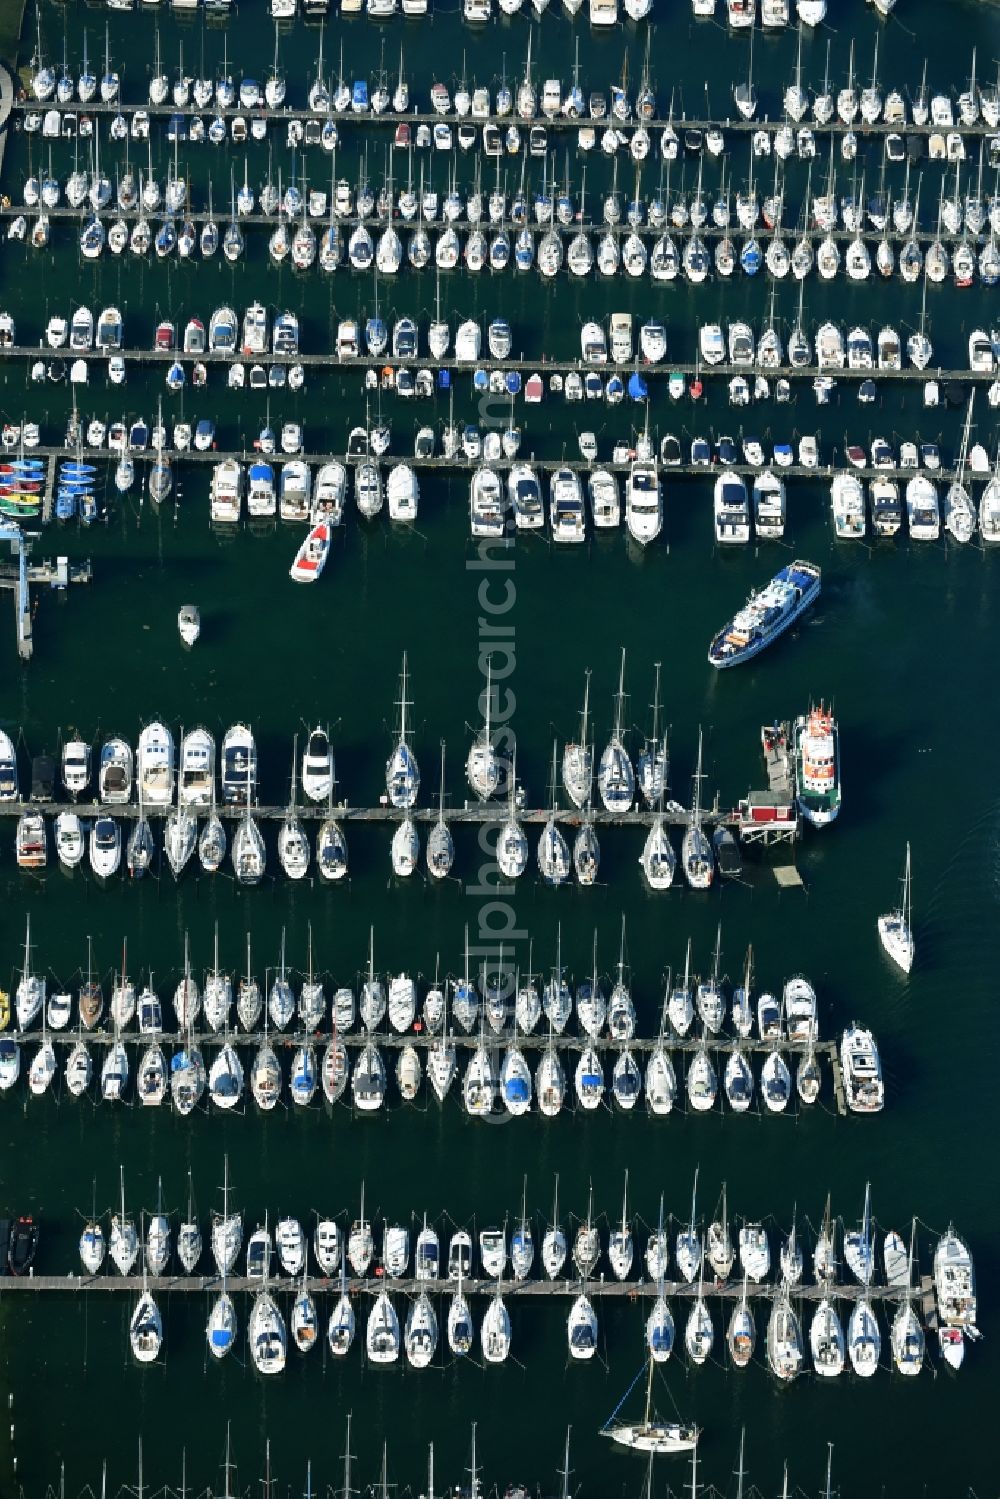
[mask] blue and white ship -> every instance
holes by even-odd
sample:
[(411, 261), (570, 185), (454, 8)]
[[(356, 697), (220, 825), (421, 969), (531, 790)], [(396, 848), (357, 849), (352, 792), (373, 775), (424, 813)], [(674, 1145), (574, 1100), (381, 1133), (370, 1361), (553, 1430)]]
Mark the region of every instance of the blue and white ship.
[(752, 593), (747, 603), (712, 640), (708, 654), (709, 663), (720, 669), (743, 663), (758, 654), (794, 623), (813, 603), (819, 594), (821, 586), (821, 568), (807, 561), (797, 560), (781, 569), (761, 591)]

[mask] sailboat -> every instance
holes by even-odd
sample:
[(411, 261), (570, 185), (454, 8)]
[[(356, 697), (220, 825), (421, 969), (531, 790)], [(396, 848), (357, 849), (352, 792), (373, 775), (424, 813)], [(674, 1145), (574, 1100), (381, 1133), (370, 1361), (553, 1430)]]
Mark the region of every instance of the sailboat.
[(740, 1298), (731, 1316), (727, 1331), (727, 1344), (734, 1367), (741, 1368), (746, 1367), (753, 1355), (755, 1345), (756, 1333), (754, 1318), (747, 1296), (747, 1273), (744, 1269), (742, 1290)]
[(199, 860), (206, 873), (213, 874), (219, 871), (227, 851), (227, 837), (223, 823), (217, 814), (216, 805), (215, 778), (213, 774), (211, 792), (210, 815), (198, 839)]
[(585, 1361), (593, 1358), (597, 1350), (598, 1322), (594, 1306), (583, 1288), (572, 1304), (567, 1319), (567, 1333), (568, 1351), (571, 1358), (578, 1361)]
[(301, 880), (308, 871), (311, 855), (311, 848), (297, 813), (296, 801), (298, 756), (296, 735), (293, 742), (290, 801), (278, 833), (278, 850), (279, 860), (286, 876), (293, 880)]
[(621, 651), (619, 688), (616, 694), (614, 728), (612, 736), (602, 755), (598, 769), (598, 787), (605, 810), (617, 813), (625, 812), (631, 809), (635, 796), (635, 775), (633, 766), (622, 741), (622, 718), (624, 706), (623, 682), (624, 678), (625, 650)]
[(400, 699), (397, 705), (400, 710), (400, 724), (398, 741), (386, 765), (386, 786), (390, 802), (393, 807), (408, 810), (414, 806), (419, 790), (420, 779), (419, 768), (407, 741), (406, 732), (406, 709), (411, 706), (406, 697), (407, 673), (407, 657), (404, 651), (402, 665)]
[(120, 1276), (128, 1276), (131, 1272), (139, 1251), (139, 1242), (133, 1219), (126, 1215), (125, 1204), (123, 1167), (120, 1167), (120, 1213), (112, 1215), (108, 1245), (110, 1256)]
[(905, 1376), (917, 1375), (923, 1367), (925, 1351), (925, 1338), (919, 1319), (912, 1305), (912, 1274), (916, 1225), (914, 1220), (911, 1226), (911, 1236), (906, 1268), (906, 1280), (905, 1295), (896, 1312), (891, 1325), (890, 1338), (893, 1360), (899, 1373)]
[(874, 1271), (874, 1254), (871, 1221), (870, 1184), (866, 1183), (863, 1217), (860, 1229), (852, 1230), (844, 1234), (844, 1258), (856, 1280), (865, 1288), (871, 1284)]
[(353, 1223), (348, 1237), (347, 1250), (347, 1259), (355, 1276), (360, 1279), (366, 1277), (374, 1252), (374, 1240), (371, 1222), (364, 1217), (364, 1185), (362, 1181), (359, 1218)]
[(238, 1329), (238, 1321), (234, 1302), (227, 1289), (226, 1279), (228, 1267), (224, 1259), (220, 1268), (222, 1278), (222, 1288), (212, 1304), (206, 1324), (206, 1338), (209, 1350), (215, 1359), (220, 1360), (230, 1352), (236, 1340)]
[(428, 836), (425, 851), (425, 855), (428, 872), (433, 879), (442, 879), (447, 877), (454, 861), (455, 853), (454, 841), (444, 815), (445, 761), (445, 743), (442, 739), (441, 748), (441, 764), (439, 794), (439, 810), (438, 819)]
[(301, 1283), (293, 1303), (290, 1321), (292, 1336), (299, 1353), (307, 1353), (317, 1345), (319, 1324), (316, 1304), (308, 1286), (307, 1268), (304, 1262)]
[(537, 848), (537, 860), (539, 869), (546, 883), (555, 886), (563, 885), (570, 876), (571, 862), (569, 846), (557, 823), (556, 782), (556, 746), (554, 743), (552, 766), (552, 804), (550, 814), (540, 835)]
[(327, 1338), (330, 1351), (335, 1357), (342, 1357), (348, 1352), (353, 1342), (356, 1329), (356, 1318), (348, 1291), (346, 1277), (347, 1271), (346, 1260), (342, 1260), (340, 1268), (340, 1296), (330, 1316), (327, 1331)]
[(575, 806), (582, 809), (590, 800), (594, 768), (592, 747), (588, 734), (590, 671), (586, 675), (584, 700), (581, 716), (580, 736), (578, 740), (568, 742), (564, 747), (562, 759), (562, 778), (565, 791)]
[(615, 1419), (630, 1390), (600, 1431), (601, 1435), (608, 1437), (620, 1446), (654, 1455), (696, 1450), (699, 1432), (694, 1425), (663, 1421), (655, 1415), (652, 1405), (652, 1392), (654, 1361), (651, 1355), (649, 1356), (644, 1417), (638, 1422), (619, 1422)]
[(714, 862), (711, 846), (703, 830), (700, 820), (700, 789), (702, 778), (702, 732), (699, 727), (697, 767), (693, 780), (693, 804), (682, 840), (682, 865), (689, 884), (694, 889), (709, 889), (714, 873)]
[(698, 1168), (695, 1169), (690, 1221), (687, 1227), (678, 1232), (675, 1245), (675, 1259), (684, 1281), (688, 1284), (692, 1284), (699, 1273), (703, 1257), (703, 1247), (701, 1235), (695, 1230), (697, 1184), (698, 1180)]
[(516, 815), (516, 745), (509, 768), (508, 789), (508, 814), (500, 825), (496, 842), (496, 858), (501, 873), (509, 880), (517, 879), (524, 873), (529, 857), (529, 844), (523, 828)]
[(965, 481), (970, 432), (975, 398), (975, 388), (970, 394), (956, 475), (945, 494), (944, 507), (944, 525), (955, 541), (963, 543), (970, 541), (976, 525), (976, 509), (971, 500)]
[(373, 926), (370, 927), (368, 975), (362, 986), (359, 1006), (362, 1023), (369, 1032), (376, 1028), (384, 1016), (386, 1009), (386, 999), (384, 986), (380, 978), (375, 975), (374, 966), (374, 939)]
[(253, 1362), (258, 1372), (267, 1375), (280, 1373), (285, 1367), (287, 1347), (287, 1329), (281, 1312), (267, 1288), (267, 1265), (265, 1256), (263, 1283), (254, 1300), (249, 1320), (248, 1335)]
[(268, 1013), (271, 1023), (280, 1031), (285, 1030), (292, 1020), (296, 1008), (294, 994), (286, 976), (286, 943), (285, 930), (283, 927), (282, 934), (280, 966), (272, 984), (268, 1001)]
[(677, 1098), (677, 1078), (672, 1059), (665, 1043), (669, 1011), (670, 979), (669, 973), (661, 1009), (659, 1032), (655, 1046), (650, 1053), (645, 1072), (645, 1091), (647, 1107), (654, 1116), (663, 1116), (671, 1111)]
[(552, 1219), (543, 1236), (541, 1250), (541, 1262), (546, 1275), (551, 1281), (557, 1279), (565, 1263), (567, 1254), (567, 1241), (559, 1220), (558, 1205), (558, 1174), (555, 1179)]
[(833, 1300), (825, 1295), (820, 1301), (811, 1319), (809, 1335), (811, 1357), (815, 1373), (823, 1378), (836, 1377), (843, 1371), (846, 1351), (843, 1329)]
[(770, 1315), (767, 1332), (767, 1356), (769, 1365), (777, 1377), (784, 1382), (791, 1382), (801, 1371), (803, 1360), (803, 1345), (799, 1319), (791, 1303), (787, 1286), (783, 1285), (777, 1295)]
[(709, 1226), (707, 1234), (706, 1250), (709, 1262), (718, 1281), (725, 1282), (728, 1278), (735, 1259), (735, 1251), (728, 1223), (726, 1183), (722, 1185), (722, 1209), (721, 1218), (712, 1222)]
[(466, 774), (469, 785), (480, 801), (487, 801), (496, 793), (500, 780), (500, 765), (491, 736), (490, 719), (492, 702), (491, 663), (488, 659), (483, 728), (475, 738), (468, 754), (466, 765)]
[(189, 1168), (189, 1187), (187, 1211), (186, 1217), (181, 1223), (178, 1230), (177, 1249), (178, 1257), (185, 1273), (192, 1274), (202, 1253), (202, 1235), (194, 1210), (192, 1176)]
[(498, 1279), (496, 1292), (490, 1300), (481, 1325), (480, 1336), (482, 1354), (485, 1362), (495, 1364), (504, 1362), (509, 1354), (511, 1342), (511, 1327), (510, 1318), (500, 1291), (500, 1283)]
[(129, 1334), (133, 1355), (139, 1363), (152, 1363), (157, 1357), (163, 1344), (163, 1326), (160, 1311), (147, 1285), (145, 1265), (143, 1266), (143, 1291), (130, 1319)]
[(626, 1281), (631, 1270), (634, 1250), (632, 1235), (627, 1216), (627, 1199), (628, 1173), (626, 1169), (621, 1226), (611, 1230), (608, 1246), (608, 1255), (614, 1274), (619, 1281)]
[(97, 1275), (103, 1263), (107, 1249), (107, 1244), (104, 1231), (96, 1212), (96, 1180), (94, 1186), (94, 1204), (91, 1217), (86, 1223), (80, 1237), (79, 1248), (81, 1263), (86, 1274)]
[(911, 896), (911, 866), (910, 845), (907, 841), (903, 881), (903, 893), (901, 906), (877, 918), (877, 926), (882, 946), (895, 963), (906, 973), (910, 972), (915, 954), (915, 944), (912, 929)]
[(692, 1364), (703, 1364), (708, 1359), (715, 1341), (715, 1330), (702, 1287), (702, 1278), (706, 1262), (699, 1258), (699, 1293), (688, 1315), (687, 1323), (684, 1328), (684, 1345)]

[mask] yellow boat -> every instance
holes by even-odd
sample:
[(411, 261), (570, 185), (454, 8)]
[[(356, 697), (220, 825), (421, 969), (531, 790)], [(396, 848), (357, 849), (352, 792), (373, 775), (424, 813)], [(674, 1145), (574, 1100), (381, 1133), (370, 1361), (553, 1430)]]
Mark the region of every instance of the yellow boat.
[(0, 1031), (6, 1030), (9, 1025), (10, 1019), (10, 998), (7, 991), (0, 989)]

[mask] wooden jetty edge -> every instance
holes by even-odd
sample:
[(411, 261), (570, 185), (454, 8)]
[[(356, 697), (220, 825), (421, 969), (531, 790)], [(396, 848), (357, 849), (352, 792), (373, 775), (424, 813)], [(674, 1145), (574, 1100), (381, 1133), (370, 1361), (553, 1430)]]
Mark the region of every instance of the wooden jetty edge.
[[(502, 826), (509, 816), (508, 807), (500, 803), (468, 804), (455, 808), (415, 807), (407, 812), (387, 804), (367, 807), (345, 803), (297, 805), (293, 814), (302, 822), (321, 822), (331, 818), (339, 822), (397, 824), (407, 817), (419, 824), (435, 824), (440, 818), (451, 824)], [(667, 804), (662, 813), (638, 807), (626, 812), (613, 812), (595, 808), (586, 813), (574, 808), (529, 808), (517, 810), (518, 822), (541, 827), (552, 818), (561, 826), (578, 827), (588, 821), (596, 826), (651, 827), (660, 819), (667, 825), (688, 826), (691, 814), (676, 803)], [(26, 813), (41, 814), (54, 818), (63, 813), (74, 813), (83, 820), (103, 816), (133, 820), (140, 816), (137, 804), (84, 803), (80, 802), (0, 801), (0, 817), (17, 818)], [(289, 806), (254, 805), (249, 814), (259, 822), (283, 822), (290, 813)], [(738, 812), (700, 811), (699, 820), (705, 827), (738, 823)], [(246, 808), (217, 804), (216, 813), (222, 820), (238, 822), (246, 815)], [(167, 819), (173, 808), (143, 804), (142, 815), (152, 823)], [(193, 818), (207, 818), (210, 810), (207, 806), (187, 808)]]
[[(283, 104), (277, 111), (261, 106), (245, 110), (236, 104), (223, 108), (214, 101), (202, 110), (192, 102), (178, 108), (172, 100), (156, 106), (148, 101), (104, 101), (95, 98), (84, 105), (77, 101), (63, 106), (52, 100), (42, 103), (29, 96), (11, 101), (11, 108), (22, 116), (27, 114), (44, 115), (54, 108), (61, 116), (123, 116), (126, 120), (138, 113), (160, 120), (220, 117), (224, 120), (264, 118), (269, 125), (286, 125), (292, 121), (325, 123), (328, 117), (339, 128), (344, 125), (367, 129), (382, 126), (436, 124), (508, 127), (515, 124), (525, 136), (533, 126), (558, 130), (577, 130), (591, 126), (599, 133), (610, 126), (628, 135), (642, 126), (651, 136), (671, 128), (678, 138), (679, 154), (685, 154), (685, 136), (690, 132), (704, 133), (715, 129), (752, 137), (761, 131), (771, 138), (787, 123), (780, 119), (744, 119), (738, 115), (713, 119), (698, 119), (669, 116), (620, 122), (608, 115), (601, 119), (544, 114), (539, 107), (529, 120), (514, 113), (459, 116), (452, 108), (447, 114), (416, 107), (406, 113), (374, 110), (313, 113), (306, 105)], [(835, 117), (824, 124), (806, 119), (792, 129), (794, 135), (807, 128), (817, 140), (852, 133), (859, 139), (866, 137), (883, 138), (891, 134), (910, 135), (926, 140), (935, 135), (988, 140), (1000, 134), (981, 117), (971, 125), (957, 117), (945, 128), (929, 120), (924, 124), (878, 121), (869, 124), (859, 117), (849, 125)], [(946, 169), (954, 164), (941, 158)]]
[[(29, 1294), (140, 1293), (145, 1289), (166, 1294), (214, 1294), (222, 1288), (220, 1275), (120, 1276), (113, 1272), (94, 1276), (70, 1272), (63, 1276), (30, 1274), (22, 1277), (0, 1276), (0, 1296)], [(474, 1297), (511, 1296), (528, 1300), (577, 1297), (584, 1283), (579, 1275), (549, 1280), (532, 1279), (499, 1281), (477, 1278), (462, 1281), (462, 1292)], [(457, 1281), (372, 1276), (360, 1280), (352, 1276), (345, 1281), (350, 1294), (376, 1296), (383, 1291), (407, 1297), (421, 1294), (446, 1296), (457, 1289)], [(855, 1302), (865, 1295), (871, 1300), (896, 1305), (906, 1297), (906, 1289), (875, 1283), (867, 1287), (845, 1283), (831, 1287), (801, 1284), (791, 1288), (791, 1299), (814, 1303), (827, 1296)], [(617, 1300), (655, 1299), (660, 1293), (659, 1283), (642, 1279), (621, 1282), (603, 1277), (585, 1281), (586, 1295)], [(701, 1291), (704, 1297), (735, 1301), (744, 1293), (742, 1277), (722, 1282), (706, 1281)], [(666, 1297), (693, 1301), (699, 1294), (699, 1282), (664, 1281), (662, 1291)], [(303, 1288), (300, 1277), (269, 1276), (267, 1286), (272, 1293), (295, 1295)], [(236, 1275), (225, 1278), (229, 1293), (253, 1293), (262, 1288), (262, 1280)], [(308, 1277), (309, 1289), (315, 1294), (341, 1295), (340, 1278)], [(773, 1300), (781, 1288), (772, 1283), (749, 1283), (746, 1288), (747, 1298)], [(909, 1293), (915, 1298), (926, 1290), (922, 1281), (920, 1291)]]
[[(711, 379), (763, 375), (769, 379), (812, 380), (825, 376), (857, 383), (870, 379), (903, 384), (925, 382), (991, 384), (997, 379), (997, 369), (986, 370), (904, 367), (900, 369), (854, 368), (812, 364), (808, 366), (717, 363), (672, 359), (669, 355), (654, 364), (637, 360), (618, 366), (611, 361), (589, 362), (579, 357), (558, 359), (542, 354), (534, 358), (519, 356), (496, 361), (487, 353), (479, 360), (462, 361), (452, 354), (437, 358), (428, 353), (396, 356), (387, 348), (381, 355), (359, 354), (338, 359), (336, 351), (244, 354), (241, 350), (190, 352), (152, 348), (52, 349), (45, 345), (14, 344), (0, 349), (0, 360), (21, 359), (73, 362), (78, 358), (89, 364), (106, 362), (113, 354), (136, 363), (147, 363), (168, 368), (174, 363), (228, 368), (236, 364), (315, 368), (332, 377), (358, 370), (410, 369), (449, 372), (453, 377), (472, 376), (478, 370), (527, 374), (627, 375), (637, 370), (644, 379), (668, 380), (672, 374)], [(220, 455), (193, 450), (190, 456), (210, 460)], [(43, 445), (30, 450), (34, 453), (58, 452)], [(509, 402), (508, 391), (491, 393)], [(477, 397), (491, 392), (475, 391)]]

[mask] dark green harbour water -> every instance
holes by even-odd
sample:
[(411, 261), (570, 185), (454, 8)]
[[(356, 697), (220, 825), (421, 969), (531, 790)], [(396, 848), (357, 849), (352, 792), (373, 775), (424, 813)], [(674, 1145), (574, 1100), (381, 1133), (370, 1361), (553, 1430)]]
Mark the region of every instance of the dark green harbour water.
[[(764, 1494), (780, 1491), (782, 1463), (806, 1493), (821, 1489), (829, 1441), (843, 1496), (997, 1494), (990, 1423), (998, 1382), (995, 1050), (1000, 803), (991, 776), (1000, 724), (993, 646), (1000, 624), (996, 557), (976, 547), (836, 543), (825, 481), (790, 483), (786, 543), (719, 555), (712, 543), (711, 482), (667, 478), (665, 533), (642, 557), (617, 532), (568, 553), (520, 535), (510, 553), (518, 769), (534, 806), (544, 804), (553, 742), (574, 732), (588, 667), (599, 745), (609, 732), (620, 648), (625, 647), (633, 749), (648, 726), (654, 662), (662, 662), (674, 795), (686, 803), (702, 725), (707, 792), (729, 805), (761, 781), (759, 725), (832, 699), (841, 725), (845, 802), (839, 822), (797, 848), (804, 890), (779, 891), (767, 861), (750, 860), (744, 884), (651, 896), (641, 881), (639, 830), (606, 830), (598, 888), (547, 890), (528, 871), (513, 899), (517, 964), (554, 964), (558, 930), (570, 978), (587, 974), (595, 927), (603, 971), (615, 965), (623, 911), (641, 1035), (656, 1027), (665, 969), (682, 964), (688, 936), (704, 971), (721, 919), (724, 969), (735, 977), (751, 941), (760, 983), (772, 989), (799, 970), (817, 985), (824, 1036), (857, 1018), (876, 1030), (887, 1078), (887, 1109), (877, 1120), (837, 1117), (827, 1072), (821, 1108), (785, 1118), (598, 1113), (484, 1125), (430, 1099), (363, 1120), (344, 1107), (225, 1118), (6, 1095), (0, 1204), (41, 1217), (40, 1272), (75, 1271), (81, 1214), (112, 1204), (123, 1164), (130, 1209), (184, 1208), (190, 1168), (202, 1223), (221, 1202), (223, 1159), (249, 1228), (267, 1213), (356, 1215), (362, 1181), (371, 1212), (479, 1227), (519, 1212), (523, 1179), (539, 1242), (558, 1173), (561, 1213), (619, 1212), (625, 1168), (637, 1216), (686, 1215), (695, 1166), (706, 1216), (726, 1180), (731, 1211), (786, 1230), (794, 1210), (818, 1226), (827, 1193), (848, 1225), (860, 1216), (866, 1180), (883, 1229), (920, 1219), (921, 1270), (928, 1273), (934, 1237), (952, 1218), (976, 1256), (983, 1334), (956, 1379), (934, 1358), (913, 1385), (890, 1373), (778, 1388), (760, 1356), (742, 1374), (725, 1368), (717, 1303), (715, 1361), (697, 1371), (672, 1358), (658, 1400), (704, 1427), (699, 1478), (729, 1493), (742, 1427), (750, 1475)], [(7, 608), (0, 631), (0, 720), (35, 754), (73, 727), (89, 738), (137, 733), (151, 717), (221, 733), (241, 717), (257, 732), (265, 800), (286, 799), (292, 736), (319, 719), (331, 723), (342, 794), (371, 805), (382, 790), (402, 651), (409, 653), (423, 804), (436, 796), (439, 740), (447, 740), (449, 802), (464, 798), (463, 764), (481, 690), (479, 572), (467, 533), (465, 479), (422, 478), (418, 530), (360, 525), (352, 505), (320, 587), (296, 591), (286, 577), (297, 540), (289, 528), (222, 541), (208, 528), (208, 468), (187, 468), (161, 514), (129, 497), (90, 533), (46, 535), (35, 550), (94, 558), (94, 585), (40, 600), (31, 665), (18, 663)], [(348, 1411), (360, 1485), (375, 1482), (386, 1441), (390, 1482), (418, 1492), (432, 1440), (438, 1484), (464, 1482), (472, 1421), (486, 1486), (517, 1480), (552, 1493), (569, 1423), (575, 1483), (588, 1495), (637, 1493), (645, 1471), (596, 1435), (643, 1363), (643, 1307), (600, 1303), (600, 1358), (583, 1368), (566, 1362), (565, 1301), (512, 1299), (513, 1357), (500, 1371), (446, 1360), (423, 1374), (366, 1367), (360, 1341), (339, 1366), (321, 1349), (266, 1384), (243, 1354), (208, 1368), (201, 1297), (164, 1296), (165, 1358), (147, 1371), (130, 1361), (127, 1297), (5, 1298), (0, 1296), (12, 1436), (0, 1435), (0, 1493), (42, 1494), (65, 1466), (66, 1491), (134, 1484), (140, 1435), (147, 1485), (190, 1485), (219, 1487), (227, 1422), (241, 1491), (256, 1493), (267, 1437), (279, 1493), (337, 1486)], [(385, 828), (350, 828), (351, 879), (344, 888), (293, 887), (282, 878), (248, 894), (225, 876), (99, 888), (87, 874), (26, 879), (14, 866), (12, 825), (0, 851), (0, 983), (13, 976), (29, 911), (38, 966), (75, 986), (89, 935), (106, 981), (127, 937), (130, 967), (170, 997), (189, 933), (195, 969), (207, 968), (217, 921), (224, 963), (239, 971), (249, 928), (259, 975), (277, 963), (283, 928), (292, 965), (304, 969), (308, 929), (328, 980), (354, 983), (374, 923), (377, 967), (458, 973), (465, 925), (478, 931), (480, 853), (473, 830), (457, 831), (456, 880), (393, 882)], [(304, 350), (329, 348), (338, 318), (372, 309), (369, 278), (273, 269), (258, 230), (243, 264), (83, 264), (66, 225), (43, 256), (3, 243), (0, 299), (33, 341), (53, 311), (118, 302), (134, 347), (151, 341), (154, 323), (260, 300), (298, 311)], [(693, 359), (700, 322), (766, 318), (769, 284), (542, 283), (513, 273), (441, 279), (449, 316), (506, 316), (526, 357), (576, 354), (580, 322), (621, 309), (667, 321), (672, 356)], [(777, 439), (817, 430), (825, 450), (877, 434), (957, 442), (957, 416), (921, 408), (918, 386), (890, 388), (866, 408), (846, 388), (823, 410), (803, 383), (791, 405), (731, 411), (720, 385), (699, 408), (672, 404), (656, 385), (649, 425), (683, 434), (749, 430)], [(425, 99), (432, 77), (491, 79), (521, 71), (529, 26), (524, 14), (477, 34), (440, 8), (427, 23), (332, 23), (323, 49), (355, 76), (395, 64), (401, 38), (413, 97)], [(964, 87), (975, 44), (980, 77), (990, 77), (1000, 35), (996, 8), (964, 0), (899, 0), (898, 17), (881, 30), (880, 81), (916, 89), (926, 56), (931, 87)], [(718, 677), (704, 660), (709, 637), (751, 588), (794, 554), (823, 565), (824, 597), (810, 620), (750, 667)], [(658, 98), (724, 115), (748, 49), (719, 26), (692, 24), (686, 0), (657, 0), (649, 66)], [(96, 379), (80, 399), (84, 414), (151, 416), (161, 392), (171, 419), (213, 415), (223, 447), (243, 447), (265, 421), (266, 397), (210, 386), (169, 401), (157, 376), (132, 373), (122, 393)], [(569, 72), (576, 33), (585, 90), (641, 71), (645, 27), (598, 38), (551, 7), (533, 29), (537, 79)], [(190, 72), (221, 65), (265, 75), (274, 37), (256, 0), (221, 30), (159, 17), (164, 65), (172, 71), (181, 37)], [(271, 393), (271, 420), (302, 419), (310, 448), (338, 450), (365, 409), (360, 376), (314, 375), (301, 395)], [(809, 281), (807, 318), (915, 327), (920, 288)], [(595, 427), (603, 449), (641, 418), (634, 407), (568, 407), (557, 398), (520, 412), (526, 450), (548, 458), (575, 449), (575, 427)], [(861, 82), (869, 80), (876, 21), (862, 0), (831, 0), (829, 25), (803, 43), (803, 77), (818, 88), (830, 39), (832, 78), (842, 81), (853, 36)], [(993, 293), (944, 285), (927, 298), (936, 363), (961, 368), (969, 329), (996, 323)], [(906, 839), (913, 843), (917, 962), (909, 980), (890, 969), (878, 946), (874, 917), (894, 898)], [(0, 370), (0, 414), (63, 431), (66, 387), (31, 387), (20, 361)], [(112, 51), (129, 99), (145, 97), (155, 18), (111, 13)], [(84, 27), (99, 72), (105, 12), (42, 5), (45, 47), (59, 58), (64, 20), (75, 59)], [(794, 33), (755, 43), (754, 75), (772, 119), (796, 60)], [(188, 146), (184, 166), (197, 188), (212, 172), (220, 221), (243, 154)], [(405, 272), (379, 296), (383, 314), (431, 315), (435, 278)], [(318, 30), (298, 22), (280, 43), (294, 103), (315, 65)], [(441, 400), (389, 406), (396, 456), (411, 450), (411, 427), (448, 416)], [(29, 163), (26, 137), (10, 137), (2, 188), (17, 198)], [(176, 608), (189, 600), (202, 607), (203, 638), (186, 654), (176, 637)], [(337, 175), (355, 176), (360, 129), (338, 150)], [(805, 166), (788, 169), (791, 225), (805, 194)], [(941, 169), (925, 167), (922, 220), (930, 224)], [(606, 187), (607, 162), (588, 160), (587, 198)], [(475, 418), (468, 376), (458, 377), (455, 414)], [(661, 1463), (655, 1486), (684, 1484), (684, 1466)], [(993, 448), (996, 431), (981, 396), (977, 437)], [(776, 306), (790, 324), (798, 287), (783, 286)], [(743, 180), (748, 149), (736, 147), (726, 177)], [(650, 197), (661, 171), (652, 152), (641, 182)], [(248, 174), (264, 179), (268, 153), (255, 146)], [(71, 171), (72, 147), (56, 144), (57, 175)], [(317, 150), (306, 168), (326, 180), (330, 160)], [(368, 157), (380, 177), (385, 128)], [(274, 167), (288, 156), (276, 129)]]

